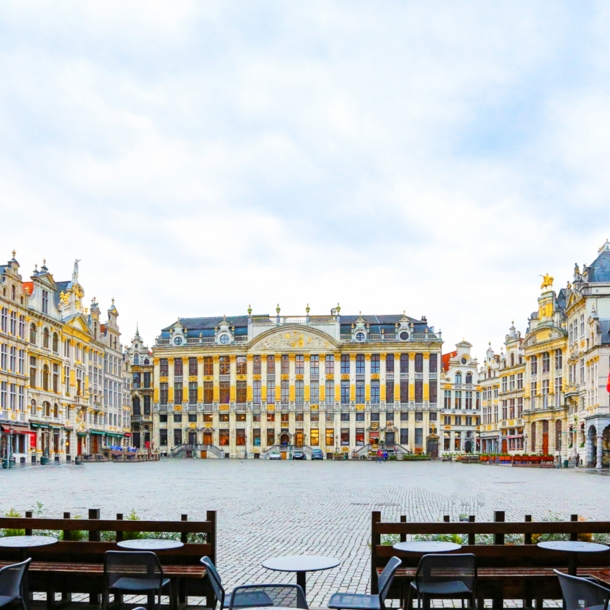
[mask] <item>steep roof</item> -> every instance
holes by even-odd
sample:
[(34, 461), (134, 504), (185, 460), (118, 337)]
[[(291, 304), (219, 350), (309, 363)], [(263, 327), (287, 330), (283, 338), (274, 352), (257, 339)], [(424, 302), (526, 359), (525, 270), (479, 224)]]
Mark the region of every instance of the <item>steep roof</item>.
[(455, 351), (442, 355), (442, 365), (443, 371), (447, 371), (449, 369), (449, 365), (451, 358), (453, 358), (457, 355), (458, 351)]
[(610, 345), (610, 319), (600, 319), (599, 321), (601, 336), (601, 341), (602, 345)]
[(602, 248), (601, 252), (592, 264), (587, 269), (587, 280), (589, 283), (596, 282), (610, 283), (610, 247), (608, 247), (608, 241)]

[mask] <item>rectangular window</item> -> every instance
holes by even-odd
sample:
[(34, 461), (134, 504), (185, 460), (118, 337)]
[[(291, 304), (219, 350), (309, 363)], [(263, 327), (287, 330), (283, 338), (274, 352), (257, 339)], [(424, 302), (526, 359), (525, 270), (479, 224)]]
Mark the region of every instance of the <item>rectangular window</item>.
[(30, 359), (30, 387), (33, 389), (37, 388), (36, 387), (37, 375), (37, 365), (36, 358), (31, 356)]
[(422, 373), (423, 371), (423, 353), (416, 353), (415, 356), (415, 372), (418, 373)]
[(342, 428), (341, 431), (341, 446), (349, 446), (350, 444), (350, 433), (349, 428)]
[[(254, 375), (258, 375), (262, 374), (262, 365), (261, 356), (256, 354), (253, 358), (253, 373)], [(260, 430), (259, 433), (260, 435)]]
[(274, 376), (275, 374), (275, 356), (267, 356), (267, 376)]
[(465, 394), (465, 408), (469, 410), (473, 409), (472, 396), (472, 391), (466, 391)]
[(289, 374), (289, 356), (287, 355), (282, 355), (281, 358), (281, 374)]
[(236, 361), (236, 374), (239, 375), (246, 375), (247, 371), (247, 361), (245, 356), (237, 356)]
[(364, 354), (357, 354), (356, 359), (356, 375), (364, 375), (365, 373), (365, 359)]
[(457, 409), (461, 409), (462, 407), (462, 392), (461, 390), (457, 390), (456, 392), (455, 390), (455, 408)]
[(356, 422), (364, 422), (365, 420), (365, 413), (361, 411), (359, 411), (355, 413), (356, 418)]
[(319, 381), (317, 380), (311, 380), (310, 383), (310, 403), (313, 404), (318, 404), (319, 402)]
[(422, 402), (423, 400), (423, 380), (421, 379), (416, 379), (415, 382), (415, 401), (418, 402)]
[(554, 366), (556, 371), (561, 371), (562, 369), (563, 363), (562, 350), (560, 349), (556, 349), (554, 354), (555, 358)]
[(42, 312), (46, 314), (48, 313), (48, 301), (49, 303), (48, 295), (49, 297), (48, 291), (44, 290), (42, 290)]
[(304, 375), (304, 356), (302, 355), (296, 355), (295, 360), (295, 374), (298, 375)]
[(507, 410), (507, 400), (502, 400), (502, 418), (503, 420), (507, 419), (508, 415)]
[(335, 400), (335, 384), (333, 379), (329, 380), (327, 379), (325, 383), (325, 400), (327, 404), (334, 404)]
[(523, 373), (518, 373), (517, 376), (517, 388), (518, 390), (523, 389)]
[(393, 403), (395, 399), (394, 394), (394, 382), (390, 380), (391, 381), (386, 381), (386, 403)]
[(245, 446), (246, 442), (246, 436), (245, 431), (243, 428), (240, 428), (236, 429), (236, 446)]
[(538, 364), (537, 355), (536, 357), (535, 355), (531, 357), (530, 366), (530, 370), (532, 375), (536, 375), (538, 371)]
[(176, 382), (174, 385), (174, 403), (177, 404), (182, 404), (183, 400), (183, 386), (182, 382)]
[(387, 354), (385, 359), (386, 369), (386, 373), (394, 373), (395, 368), (394, 367), (395, 363), (395, 359), (394, 354)]
[(189, 404), (193, 405), (197, 404), (198, 400), (198, 383), (196, 382), (189, 382)]
[(304, 404), (304, 381), (296, 379), (295, 384), (295, 403), (299, 405)]
[(222, 447), (228, 446), (230, 443), (230, 433), (229, 429), (219, 429), (219, 445)]
[(315, 428), (310, 430), (310, 437), (311, 445), (316, 447), (319, 446), (319, 429)]
[(268, 378), (267, 383), (267, 403), (270, 404), (274, 404), (275, 402), (275, 381)]
[(444, 393), (444, 408), (446, 409), (450, 409), (451, 407), (451, 391), (449, 390), (445, 390)]
[(409, 440), (408, 437), (408, 428), (401, 428), (400, 431), (400, 444), (403, 445), (408, 445)]
[(429, 390), (429, 399), (431, 404), (436, 405), (438, 402), (438, 386), (435, 380), (430, 383)]
[(350, 420), (350, 413), (348, 412), (343, 412), (340, 414), (340, 418), (342, 422), (349, 422)]
[(542, 355), (542, 372), (549, 372), (550, 368), (550, 356), (549, 352), (544, 352)]
[(160, 441), (160, 445), (163, 446), (167, 446), (167, 429), (160, 429), (159, 431)]
[(374, 404), (379, 404), (380, 402), (380, 384), (379, 380), (372, 380), (371, 383), (371, 403)]
[(203, 402), (206, 404), (213, 404), (214, 397), (213, 382), (204, 382)]
[(502, 391), (503, 393), (507, 392), (507, 377), (502, 377), (501, 379), (501, 383)]
[(408, 422), (409, 420), (409, 413), (408, 411), (404, 411), (400, 413), (400, 421), (403, 422)]
[(149, 372), (144, 372), (143, 375), (143, 387), (146, 388), (150, 388), (151, 386), (151, 373)]
[(159, 362), (160, 366), (160, 376), (168, 376), (169, 365), (168, 364), (168, 359), (166, 358), (161, 358)]
[(371, 412), (370, 418), (371, 420), (371, 422), (379, 422), (380, 420), (380, 416), (379, 412)]
[(311, 412), (310, 413), (310, 421), (313, 422), (319, 422), (319, 412), (317, 411), (313, 411)]
[(434, 373), (438, 372), (438, 355), (434, 353), (435, 354), (430, 354), (429, 359), (429, 371), (430, 373)]
[(223, 381), (219, 383), (220, 397), (220, 403), (224, 404), (228, 404), (230, 401), (230, 381)]
[(341, 403), (344, 404), (349, 404), (350, 402), (350, 385), (349, 380), (342, 380), (341, 383)]
[(144, 398), (144, 415), (146, 416), (150, 416), (151, 412), (151, 397), (150, 395), (146, 395), (142, 398)]
[(408, 403), (409, 399), (409, 384), (407, 380), (402, 380), (400, 383), (400, 402), (404, 404)]
[(327, 447), (331, 447), (334, 446), (334, 429), (330, 428), (327, 428), (325, 432), (325, 443)]
[(261, 404), (261, 381), (259, 380), (254, 380), (253, 383), (253, 403), (259, 405)]
[(365, 432), (364, 428), (356, 428), (355, 433), (355, 445), (358, 446), (364, 446), (365, 442)]
[(274, 422), (275, 420), (275, 413), (273, 412), (268, 412), (267, 415), (267, 421), (270, 422)]
[(244, 404), (247, 400), (247, 381), (236, 381), (236, 402), (240, 404)]
[(346, 374), (350, 374), (350, 356), (346, 354), (345, 354), (341, 356), (341, 373), (342, 375)]
[(174, 446), (177, 446), (182, 444), (182, 429), (178, 428), (175, 428), (173, 432), (174, 432)]
[(189, 357), (188, 363), (189, 371), (189, 376), (197, 376), (198, 374), (198, 369), (197, 358), (195, 357)]
[(174, 376), (177, 377), (182, 377), (183, 375), (183, 362), (182, 358), (176, 358), (174, 361)]
[(206, 376), (211, 376), (214, 374), (213, 367), (213, 358), (210, 356), (206, 356), (203, 360), (203, 374)]
[(332, 424), (334, 421), (334, 413), (332, 412), (326, 412), (325, 421)]
[(268, 447), (270, 447), (274, 445), (275, 437), (275, 432), (273, 428), (268, 428), (267, 430), (267, 434), (266, 443)]
[(409, 354), (405, 353), (404, 353), (400, 355), (400, 374), (404, 374), (408, 373), (409, 367)]
[(58, 393), (59, 393), (59, 365), (55, 364), (53, 364), (53, 377), (52, 384), (53, 392)]
[(260, 447), (261, 445), (261, 432), (260, 428), (254, 428), (253, 431), (253, 446), (256, 447)]
[(285, 405), (289, 403), (290, 392), (289, 391), (289, 380), (281, 380), (281, 403)]
[(219, 374), (222, 375), (229, 375), (230, 373), (230, 360), (229, 356), (220, 356), (219, 359)]
[(423, 428), (415, 428), (415, 446), (419, 446), (423, 445)]
[(357, 380), (356, 383), (356, 403), (359, 404), (363, 404), (365, 400), (365, 385), (364, 380)]
[(416, 411), (415, 414), (415, 421), (418, 422), (422, 422), (424, 418), (423, 417), (423, 412), (419, 411)]
[(335, 370), (334, 369), (334, 355), (326, 355), (325, 360), (325, 374), (334, 374)]

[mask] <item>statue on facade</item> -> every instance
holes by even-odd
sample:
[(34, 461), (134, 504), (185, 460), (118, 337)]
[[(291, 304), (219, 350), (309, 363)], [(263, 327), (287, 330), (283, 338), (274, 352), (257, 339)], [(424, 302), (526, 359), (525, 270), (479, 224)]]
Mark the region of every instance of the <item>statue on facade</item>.
[(541, 286), (541, 289), (550, 288), (553, 284), (554, 278), (548, 274), (541, 276), (543, 279)]
[(75, 283), (78, 281), (78, 277), (79, 271), (78, 265), (81, 261), (80, 259), (76, 259), (74, 263), (74, 265), (72, 277), (72, 282)]

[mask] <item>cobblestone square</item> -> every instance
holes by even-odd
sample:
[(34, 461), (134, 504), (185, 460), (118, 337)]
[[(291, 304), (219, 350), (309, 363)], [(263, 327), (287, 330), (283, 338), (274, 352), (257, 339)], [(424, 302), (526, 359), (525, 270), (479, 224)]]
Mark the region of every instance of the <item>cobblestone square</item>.
[(449, 514), (454, 521), (462, 514), (474, 514), (478, 520), (492, 519), (493, 510), (505, 510), (507, 520), (521, 520), (525, 514), (532, 514), (535, 521), (553, 514), (567, 519), (574, 512), (588, 519), (610, 519), (608, 496), (610, 478), (581, 471), (456, 464), (436, 462), (321, 462), (209, 460), (167, 460), (155, 463), (102, 463), (82, 466), (38, 467), (0, 472), (1, 511), (13, 508), (23, 511), (42, 501), (44, 516), (59, 516), (65, 511), (85, 515), (88, 508), (101, 508), (103, 517), (135, 510), (139, 517), (177, 519), (184, 512), (192, 519), (204, 518), (206, 510), (218, 510), (218, 566), (227, 588), (246, 582), (291, 582), (295, 575), (266, 571), (260, 564), (266, 558), (279, 555), (302, 554), (330, 555), (342, 560), (339, 568), (308, 575), (308, 597), (311, 607), (324, 607), (331, 593), (341, 589), (367, 593), (369, 584), (370, 511), (381, 510), (384, 520), (398, 520), (403, 513), (410, 520), (435, 521)]

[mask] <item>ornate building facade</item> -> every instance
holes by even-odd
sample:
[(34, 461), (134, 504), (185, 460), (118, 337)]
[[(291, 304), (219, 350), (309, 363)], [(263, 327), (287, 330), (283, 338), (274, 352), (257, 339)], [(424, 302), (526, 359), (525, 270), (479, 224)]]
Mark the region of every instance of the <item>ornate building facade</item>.
[(599, 468), (610, 466), (610, 397), (606, 389), (610, 363), (610, 243), (607, 239), (594, 262), (589, 266), (584, 265), (582, 271), (576, 264), (572, 284), (568, 284), (566, 309), (568, 337), (566, 402), (568, 406), (568, 432), (569, 458), (578, 458), (583, 465)]
[(153, 412), (152, 408), (153, 398), (153, 377), (154, 371), (152, 354), (145, 345), (138, 330), (126, 351), (126, 355), (132, 374), (130, 398), (131, 396), (131, 419), (132, 445), (137, 448), (152, 448), (153, 437)]
[(443, 403), (440, 426), (442, 443), (441, 451), (455, 453), (465, 452), (469, 453), (478, 451), (478, 443), (477, 432), (480, 424), (481, 404), (481, 388), (478, 384), (479, 373), (477, 360), (471, 356), (472, 343), (465, 341), (456, 344), (456, 350), (442, 356), (442, 373), (441, 384), (443, 392)]
[(490, 343), (480, 371), (479, 379), (482, 395), (481, 422), (480, 431), (480, 452), (487, 454), (498, 454), (501, 450), (501, 443), (499, 402), (500, 382), (499, 373), (501, 356), (495, 354)]
[[(0, 422), (2, 426), (1, 448), (3, 458), (9, 455), (24, 463), (64, 462), (83, 454), (96, 453), (112, 443), (122, 445), (126, 443), (125, 433), (130, 431), (130, 410), (126, 388), (129, 373), (125, 368), (116, 320), (118, 313), (113, 305), (108, 313), (108, 323), (100, 324), (100, 310), (94, 298), (90, 313), (83, 305), (84, 290), (78, 280), (78, 260), (75, 264), (71, 281), (56, 282), (44, 263), (40, 269), (36, 269), (28, 282), (23, 282), (19, 272), (19, 266), (14, 257), (6, 266), (0, 267), (2, 280), (0, 291), (0, 329), (4, 329), (3, 318), (6, 310), (7, 332), (0, 333), (0, 356), (7, 345), (7, 359), (0, 358)], [(1, 382), (10, 374), (15, 381)], [(2, 399), (4, 386), (7, 390), (7, 400)], [(15, 320), (14, 334), (12, 322), (14, 316)], [(17, 360), (12, 360), (13, 350)]]
[(342, 316), (338, 307), (327, 316), (310, 316), (308, 307), (305, 316), (281, 316), (279, 305), (274, 316), (253, 316), (250, 309), (247, 316), (180, 319), (163, 330), (154, 347), (154, 434), (156, 447), (171, 454), (185, 453), (206, 456), (257, 456), (274, 449), (286, 455), (291, 447), (318, 448), (326, 452), (362, 455), (383, 445), (397, 452), (437, 451), (439, 371), (442, 341), (424, 317), (419, 320), (402, 315), (374, 316)]

